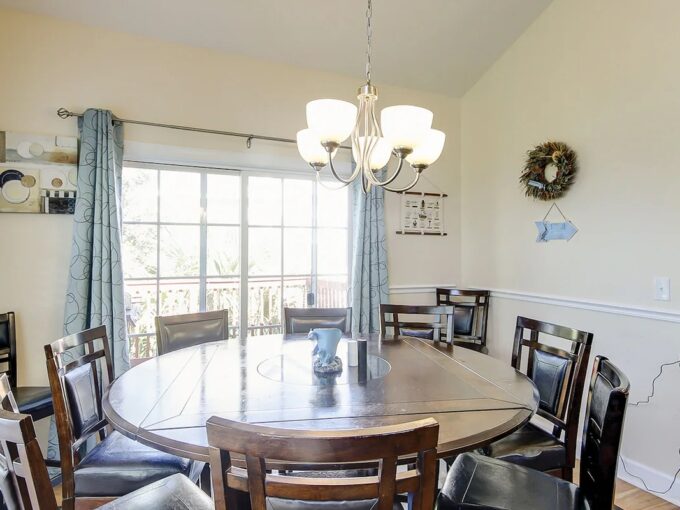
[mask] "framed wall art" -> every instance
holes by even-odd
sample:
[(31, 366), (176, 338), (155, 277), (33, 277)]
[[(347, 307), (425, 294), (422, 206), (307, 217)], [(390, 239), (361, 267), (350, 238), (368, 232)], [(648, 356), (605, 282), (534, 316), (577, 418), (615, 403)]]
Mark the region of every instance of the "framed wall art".
[(0, 131), (0, 213), (24, 213), (69, 214), (74, 213), (77, 182), (77, 139), (73, 137), (28, 134)]
[(445, 223), (444, 206), (447, 195), (442, 193), (402, 192), (400, 197), (401, 201), (400, 208), (400, 229), (395, 233), (407, 235), (436, 235), (443, 236), (447, 235), (445, 229)]

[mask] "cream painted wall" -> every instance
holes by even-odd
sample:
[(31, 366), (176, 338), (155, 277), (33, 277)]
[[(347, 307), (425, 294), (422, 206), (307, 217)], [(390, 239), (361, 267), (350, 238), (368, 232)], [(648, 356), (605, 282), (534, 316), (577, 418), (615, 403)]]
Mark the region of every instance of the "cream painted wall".
[[(91, 28), (51, 18), (0, 9), (0, 66), (6, 70), (0, 90), (0, 130), (63, 134), (76, 134), (75, 120), (60, 120), (54, 112), (62, 106), (78, 112), (90, 106), (110, 109), (120, 117), (294, 138), (297, 130), (305, 127), (305, 102), (318, 97), (334, 97), (354, 101), (354, 93), (361, 82), (353, 78), (308, 70)], [(62, 317), (70, 248), (71, 218), (6, 214), (0, 215), (0, 310), (14, 309), (18, 316), (20, 383), (36, 384), (46, 382), (42, 345), (62, 335)], [(449, 194), (446, 238), (424, 239), (394, 235), (398, 201), (394, 195), (387, 199), (388, 249), (392, 285), (452, 283), (459, 281), (459, 100), (434, 94), (386, 86), (379, 88), (381, 106), (408, 102), (430, 108), (435, 113), (435, 127), (445, 131), (449, 138), (442, 158), (426, 175), (433, 183), (424, 182), (423, 191), (440, 189)], [(126, 141), (182, 146), (225, 155), (223, 165), (253, 166), (281, 162), (282, 167), (306, 168), (293, 149), (255, 141), (252, 151), (245, 150), (243, 142), (215, 136), (127, 126)], [(361, 72), (362, 56), (357, 56), (357, 72)]]
[[(680, 49), (680, 3), (674, 0), (556, 0), (462, 99), (462, 266), (463, 284), (533, 294), (545, 294), (680, 313), (678, 293), (670, 303), (653, 301), (653, 276), (668, 276), (680, 286), (679, 241), (678, 237), (680, 174), (676, 152), (680, 130), (680, 72), (676, 64)], [(595, 332), (593, 353), (608, 355), (630, 375), (632, 401), (646, 397), (661, 362), (680, 359), (680, 326), (677, 315), (669, 314), (677, 322), (666, 322), (496, 297), (492, 303), (490, 346), (492, 354), (508, 360), (515, 316), (526, 315)], [(680, 368), (671, 366), (657, 385), (657, 395), (649, 406), (629, 409), (623, 451), (633, 472), (642, 474), (654, 489), (667, 485), (680, 463), (678, 430)], [(517, 182), (527, 149), (550, 138), (565, 141), (578, 152), (581, 170), (575, 185), (558, 204), (581, 230), (570, 242), (536, 243), (533, 221), (542, 219), (550, 204), (525, 198)], [(680, 505), (680, 490), (677, 486), (670, 496)]]

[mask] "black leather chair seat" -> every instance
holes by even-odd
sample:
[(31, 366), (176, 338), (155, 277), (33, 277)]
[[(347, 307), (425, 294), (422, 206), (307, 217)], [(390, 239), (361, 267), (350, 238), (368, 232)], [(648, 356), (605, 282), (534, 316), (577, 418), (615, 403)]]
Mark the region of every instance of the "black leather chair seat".
[(438, 510), (563, 510), (590, 510), (589, 505), (578, 486), (538, 471), (479, 455), (466, 453), (458, 456), (447, 476), (446, 480), (437, 500)]
[[(329, 502), (321, 501), (310, 501), (288, 500), (276, 498), (267, 498), (267, 510), (313, 510), (317, 509), (322, 510), (371, 510), (376, 508), (377, 500), (341, 501), (333, 501)], [(393, 506), (393, 510), (404, 510), (400, 503), (395, 502)]]
[(544, 471), (549, 471), (555, 469), (560, 469), (566, 465), (566, 450), (563, 443), (558, 440), (550, 433), (531, 423), (529, 423), (512, 434), (500, 440), (495, 442), (483, 449), (484, 454), (494, 458)]
[(76, 497), (94, 497), (121, 496), (169, 476), (179, 473), (189, 476), (192, 466), (191, 461), (150, 448), (128, 438), (117, 432), (113, 432), (91, 450), (76, 467), (74, 473)]
[(176, 474), (153, 483), (101, 507), (100, 510), (182, 510), (188, 509), (195, 510), (214, 510), (212, 499), (186, 477), (180, 474)]
[(54, 415), (51, 391), (49, 387), (20, 386), (12, 389), (20, 413), (29, 414), (35, 421), (49, 416)]

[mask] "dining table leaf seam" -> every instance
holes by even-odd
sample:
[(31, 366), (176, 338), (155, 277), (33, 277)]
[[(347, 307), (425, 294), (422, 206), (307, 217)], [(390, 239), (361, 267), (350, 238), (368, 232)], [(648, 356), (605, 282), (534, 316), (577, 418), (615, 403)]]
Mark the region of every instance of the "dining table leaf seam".
[[(501, 391), (514, 397), (514, 395), (509, 391), (478, 372), (467, 366), (447, 353), (436, 348), (428, 342), (425, 341), (416, 337), (401, 337), (407, 340), (416, 340), (421, 345), (433, 351), (443, 355), (463, 368), (468, 371), (471, 372), (481, 379), (496, 387)], [(416, 347), (407, 341), (406, 345), (415, 350), (418, 351)], [(447, 368), (440, 363), (435, 359), (429, 358), (443, 368)], [(485, 397), (489, 399), (494, 397)], [(505, 400), (499, 399), (497, 399), (503, 401)]]
[[(376, 417), (373, 415), (366, 415), (362, 416), (332, 417), (326, 417), (299, 419), (283, 419), (271, 420), (253, 421), (248, 423), (255, 424), (286, 423), (292, 423), (297, 421), (314, 422), (319, 422), (333, 420), (338, 420), (364, 418), (371, 418)], [(466, 411), (439, 411), (431, 413), (425, 412), (412, 412), (400, 414), (387, 414), (379, 416), (386, 417), (417, 416), (431, 414), (433, 418), (437, 415), (465, 413), (472, 411), (464, 410)], [(147, 427), (146, 429), (155, 432), (172, 430), (200, 429), (205, 428), (205, 425), (186, 425), (174, 427), (155, 428), (151, 429)], [(510, 407), (506, 408), (482, 409), (474, 410), (473, 412), (526, 411), (533, 412), (530, 408), (522, 407)]]
[[(510, 401), (491, 397), (484, 396), (480, 398), (472, 398), (466, 400), (484, 400), (508, 404), (509, 406), (488, 408), (483, 407), (463, 409), (452, 409), (437, 411), (435, 413), (459, 413), (504, 410), (528, 410), (533, 412), (532, 408), (521, 402)], [(421, 412), (405, 412), (403, 413), (373, 414), (355, 414), (357, 415), (328, 418), (321, 417), (317, 418), (302, 418), (283, 420), (265, 420), (260, 423), (264, 423), (278, 421), (284, 422), (295, 421), (308, 421), (343, 418), (341, 419), (381, 416), (405, 416), (415, 414), (424, 414)], [(183, 415), (184, 407), (180, 413), (161, 419), (157, 421), (143, 424), (145, 428), (154, 427), (170, 420), (173, 420), (181, 416), (200, 416), (208, 413), (194, 413)], [(424, 401), (420, 400), (393, 402), (389, 405), (402, 405), (429, 403), (433, 403), (450, 402), (450, 400), (442, 399)], [(219, 413), (231, 414), (244, 413), (241, 411), (215, 410), (210, 412), (222, 416)], [(272, 411), (269, 409), (251, 410), (245, 414), (253, 414)], [(314, 408), (302, 407), (297, 408), (289, 408), (286, 410), (292, 412), (302, 410), (308, 410)], [(335, 408), (351, 408), (351, 405), (336, 405)]]
[(181, 416), (186, 408), (186, 407), (190, 400), (190, 396), (194, 394), (196, 389), (202, 382), (203, 377), (206, 372), (212, 363), (219, 350), (221, 346), (218, 346), (213, 352), (209, 360), (205, 365), (199, 377), (197, 377), (195, 382), (189, 394), (190, 395), (185, 401), (180, 412), (178, 416)]
[[(430, 414), (433, 416), (447, 414), (458, 414), (474, 412), (478, 413), (483, 412), (512, 411), (525, 411), (534, 412), (531, 408), (521, 405), (522, 406), (510, 407), (486, 408), (458, 410), (444, 410), (432, 412), (425, 412), (421, 411), (417, 412), (391, 413), (377, 415), (371, 414), (344, 416), (318, 417), (313, 418), (277, 419), (262, 420), (249, 422), (256, 424), (274, 423), (311, 422), (334, 420), (373, 418), (377, 416), (386, 417), (391, 417), (412, 416)], [(155, 431), (205, 428), (205, 425), (185, 425), (174, 427), (166, 427), (150, 428), (177, 417), (176, 416), (154, 423), (145, 425), (145, 429)], [(200, 416), (208, 413), (197, 413), (192, 416)]]
[(138, 428), (143, 428), (147, 419), (152, 413), (163, 399), (163, 398), (177, 380), (182, 374), (185, 367), (190, 363), (192, 359), (199, 354), (199, 350), (194, 350), (187, 358), (181, 369), (177, 371), (176, 375), (172, 379), (167, 386), (159, 395), (142, 420), (139, 421)]

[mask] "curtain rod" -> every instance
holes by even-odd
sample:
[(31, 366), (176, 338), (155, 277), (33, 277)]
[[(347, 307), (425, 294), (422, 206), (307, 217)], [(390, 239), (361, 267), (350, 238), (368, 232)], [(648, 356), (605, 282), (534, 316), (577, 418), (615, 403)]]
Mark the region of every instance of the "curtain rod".
[[(185, 126), (159, 123), (119, 118), (114, 116), (112, 120), (123, 123), (171, 129), (235, 137), (245, 138), (247, 148), (251, 148), (252, 140), (261, 140), (285, 143), (298, 143), (293, 139), (235, 132)], [(72, 117), (82, 118), (84, 113), (78, 113), (72, 112), (64, 108), (59, 108), (56, 113), (60, 118), (65, 119)], [(348, 146), (339, 146), (343, 149), (352, 149)]]

